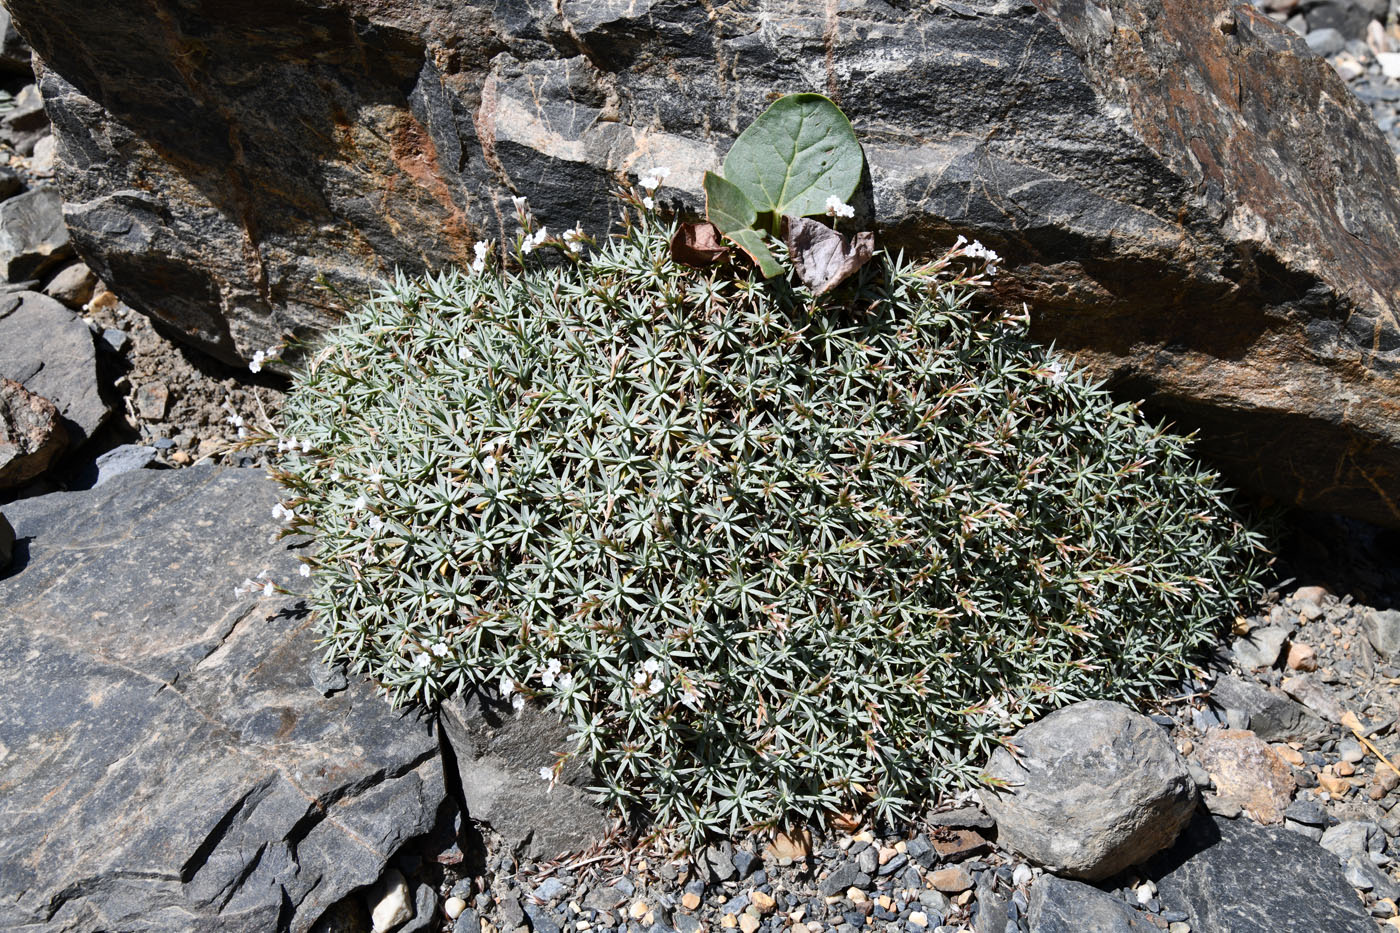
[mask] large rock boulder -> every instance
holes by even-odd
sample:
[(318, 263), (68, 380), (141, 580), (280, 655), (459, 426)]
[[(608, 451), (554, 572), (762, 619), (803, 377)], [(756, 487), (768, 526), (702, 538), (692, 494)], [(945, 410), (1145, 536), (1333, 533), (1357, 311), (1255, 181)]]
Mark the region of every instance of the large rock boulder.
[(1015, 753), (998, 747), (985, 768), (994, 788), (980, 792), (983, 804), (997, 823), (998, 844), (1064, 875), (1093, 881), (1109, 877), (1169, 847), (1189, 822), (1198, 798), (1186, 764), (1161, 726), (1122, 705), (1106, 701), (1085, 701), (1058, 710), (1017, 732), (1008, 743)]
[(293, 550), (269, 541), (269, 516), (278, 488), (259, 471), (196, 469), (129, 473), (95, 490), (20, 500), (4, 508), (26, 550), (9, 576), (0, 571), (0, 929), (35, 931), (307, 931), (333, 903), (380, 878), (388, 860), (411, 839), (451, 821), (456, 809), (446, 790), (432, 719), (393, 711), (358, 678), (326, 697), (313, 686), (310, 669), (317, 651), (306, 614), (290, 596), (262, 599), (234, 593), (241, 580), (265, 570), (277, 581), (299, 580)]
[(701, 170), (717, 165), (736, 134), (779, 92), (820, 89), (839, 100), (865, 141), (873, 184), (873, 215), (885, 243), (926, 254), (961, 232), (983, 238), (1011, 260), (997, 299), (1031, 304), (1035, 334), (1073, 352), (1126, 393), (1202, 433), (1201, 446), (1244, 482), (1287, 501), (1400, 523), (1400, 425), (1393, 408), (1400, 391), (1400, 189), (1395, 161), (1367, 112), (1301, 39), (1247, 4), (1221, 0), (1051, 0), (900, 5), (874, 0), (821, 5), (801, 0), (716, 4), (607, 0), (435, 3), (430, 0), (116, 4), (96, 18), (80, 0), (7, 0), (15, 23), (35, 49), (42, 88), (57, 136), (68, 221), (79, 252), (124, 299), (225, 360), (245, 359), (290, 333), (314, 333), (335, 320), (339, 301), (318, 280), (355, 295), (393, 266), (415, 269), (469, 261), (474, 239), (514, 234), (510, 194), (524, 194), (549, 226), (603, 225), (618, 175), (660, 163), (676, 169), (665, 195), (698, 206)]

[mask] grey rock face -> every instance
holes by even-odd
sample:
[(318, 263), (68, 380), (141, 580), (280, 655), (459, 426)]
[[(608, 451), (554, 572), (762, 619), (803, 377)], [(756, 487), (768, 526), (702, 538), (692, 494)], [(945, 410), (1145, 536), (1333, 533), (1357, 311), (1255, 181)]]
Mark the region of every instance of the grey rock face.
[(1201, 814), (1192, 823), (1175, 847), (1153, 863), (1160, 897), (1165, 908), (1188, 912), (1191, 930), (1220, 933), (1374, 933), (1376, 928), (1344, 874), (1338, 858), (1301, 834), (1277, 827), (1262, 827), (1248, 820), (1229, 820)]
[(14, 529), (4, 514), (0, 512), (0, 573), (7, 572), (13, 559), (15, 537)]
[(359, 681), (328, 700), (311, 687), (306, 670), (316, 645), (293, 600), (234, 596), (235, 584), (265, 568), (277, 580), (296, 580), (296, 562), (285, 544), (268, 544), (268, 516), (277, 488), (258, 471), (194, 469), (130, 473), (95, 490), (25, 499), (5, 507), (19, 536), (29, 539), (29, 559), (22, 570), (0, 580), (0, 876), (0, 928), (41, 931), (308, 930), (328, 906), (380, 877), (389, 858), (408, 840), (452, 818), (431, 720), (394, 712)]
[(1197, 800), (1196, 787), (1185, 764), (1161, 726), (1117, 703), (1089, 700), (1058, 710), (1018, 732), (1010, 741), (1020, 752), (1016, 758), (1003, 748), (993, 753), (987, 768), (988, 776), (1007, 782), (1005, 789), (981, 791), (982, 804), (997, 823), (999, 844), (1063, 875), (1091, 880), (1103, 879), (1141, 861), (1170, 845), (1189, 820)]
[(1387, 658), (1400, 651), (1400, 611), (1392, 610), (1372, 610), (1363, 616), (1363, 627), (1368, 640), (1378, 653)]
[(491, 825), (511, 845), (530, 858), (551, 857), (583, 849), (602, 838), (609, 826), (606, 817), (585, 792), (591, 778), (583, 761), (572, 759), (553, 785), (541, 777), (540, 768), (553, 768), (559, 753), (571, 750), (566, 729), (554, 714), (528, 706), (516, 712), (509, 705), (485, 701), (477, 693), (466, 699), (457, 697), (441, 704), (440, 722), (458, 765), (468, 818)]
[(1211, 692), (1211, 702), (1223, 710), (1239, 710), (1244, 714), (1245, 722), (1240, 728), (1246, 728), (1254, 732), (1259, 738), (1269, 742), (1312, 740), (1327, 734), (1327, 726), (1322, 720), (1301, 704), (1256, 684), (1231, 675), (1223, 675), (1216, 680)]
[(79, 316), (55, 300), (37, 293), (23, 291), (0, 295), (0, 377), (15, 380), (30, 392), (52, 401), (64, 420), (73, 447), (81, 445), (109, 416), (109, 407), (100, 390), (97, 367), (97, 351), (92, 332)]
[(29, 278), (70, 257), (72, 252), (68, 231), (63, 219), (61, 196), (52, 187), (32, 190), (0, 202), (0, 275), (11, 281)]
[(833, 7), (801, 0), (714, 5), (588, 0), (435, 3), (428, 0), (109, 4), (98, 18), (79, 0), (8, 0), (16, 23), (32, 44), (59, 151), (58, 178), (78, 248), (122, 298), (226, 361), (244, 360), (291, 332), (310, 334), (337, 322), (340, 309), (314, 284), (321, 275), (352, 296), (396, 265), (410, 270), (469, 262), (474, 239), (514, 235), (510, 194), (527, 195), (541, 220), (557, 230), (579, 220), (596, 233), (620, 176), (663, 163), (675, 169), (662, 198), (699, 207), (701, 171), (714, 166), (773, 93), (821, 89), (838, 100), (865, 139), (873, 190), (862, 206), (886, 246), (926, 256), (966, 232), (1009, 258), (995, 301), (1032, 308), (1034, 335), (1052, 340), (1178, 424), (1202, 430), (1201, 447), (1243, 482), (1290, 502), (1400, 523), (1400, 426), (1390, 407), (1400, 392), (1400, 186), (1394, 158), (1366, 110), (1302, 40), (1248, 5), (1221, 0), (1174, 4), (1135, 0), (903, 4), (858, 0)]
[(1030, 933), (1148, 933), (1157, 933), (1159, 928), (1151, 924), (1143, 913), (1113, 896), (1083, 883), (1046, 874), (1037, 880), (1030, 890), (1028, 918)]

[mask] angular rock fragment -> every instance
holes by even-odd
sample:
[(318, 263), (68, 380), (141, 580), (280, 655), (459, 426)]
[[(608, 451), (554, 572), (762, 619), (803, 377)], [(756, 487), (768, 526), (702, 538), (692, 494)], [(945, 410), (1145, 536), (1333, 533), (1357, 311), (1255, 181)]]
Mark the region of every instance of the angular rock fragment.
[(1015, 756), (1002, 747), (994, 751), (986, 770), (989, 778), (1006, 783), (1002, 788), (981, 791), (981, 801), (998, 826), (998, 844), (1064, 875), (1091, 880), (1105, 879), (1169, 846), (1189, 820), (1197, 801), (1196, 786), (1166, 732), (1151, 720), (1119, 704), (1105, 701), (1086, 701), (1058, 710), (1018, 732), (1008, 743), (1018, 750)]
[(1030, 891), (1028, 918), (1030, 933), (1155, 933), (1161, 928), (1152, 924), (1145, 914), (1116, 897), (1083, 883), (1046, 874), (1035, 882)]
[(61, 197), (52, 187), (32, 190), (0, 202), (0, 275), (11, 282), (34, 277), (71, 256), (72, 252), (68, 230), (63, 219)]
[(560, 753), (571, 750), (566, 727), (555, 714), (528, 706), (516, 711), (509, 704), (486, 701), (477, 693), (467, 698), (455, 697), (441, 705), (441, 723), (461, 774), (468, 818), (490, 825), (526, 857), (553, 857), (588, 847), (606, 835), (609, 821), (603, 811), (593, 803), (586, 789), (592, 777), (582, 759), (571, 758), (555, 782), (542, 778), (541, 769), (553, 769)]
[(53, 403), (28, 391), (20, 383), (0, 377), (0, 490), (18, 487), (42, 474), (67, 447), (67, 433)]
[(1247, 728), (1264, 740), (1269, 742), (1314, 741), (1327, 734), (1327, 725), (1308, 709), (1280, 692), (1275, 692), (1227, 673), (1217, 679), (1211, 691), (1211, 703), (1224, 710), (1240, 710), (1244, 716)]
[(1193, 754), (1213, 780), (1217, 797), (1234, 804), (1260, 823), (1269, 824), (1281, 823), (1296, 787), (1288, 766), (1268, 745), (1252, 732), (1241, 730), (1209, 730), (1196, 744)]

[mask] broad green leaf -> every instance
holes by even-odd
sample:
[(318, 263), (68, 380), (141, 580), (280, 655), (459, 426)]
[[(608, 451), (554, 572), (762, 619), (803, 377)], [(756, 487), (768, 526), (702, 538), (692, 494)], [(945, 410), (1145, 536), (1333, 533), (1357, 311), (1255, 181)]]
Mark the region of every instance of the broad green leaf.
[(724, 177), (708, 171), (704, 174), (703, 183), (706, 194), (706, 209), (707, 219), (718, 227), (722, 232), (727, 233), (752, 227), (756, 219), (755, 208), (743, 191)]
[(782, 274), (784, 270), (764, 244), (762, 234), (751, 227), (756, 219), (756, 213), (753, 206), (743, 191), (726, 179), (711, 172), (706, 172), (703, 182), (706, 193), (707, 218), (752, 258), (766, 278)]
[(724, 177), (742, 190), (757, 213), (772, 212), (776, 218), (785, 215), (799, 217), (824, 213), (828, 197), (834, 196), (843, 202), (849, 201), (860, 181), (863, 167), (863, 153), (850, 122), (835, 104), (820, 94), (806, 93), (788, 95), (775, 102), (739, 136), (723, 162)]

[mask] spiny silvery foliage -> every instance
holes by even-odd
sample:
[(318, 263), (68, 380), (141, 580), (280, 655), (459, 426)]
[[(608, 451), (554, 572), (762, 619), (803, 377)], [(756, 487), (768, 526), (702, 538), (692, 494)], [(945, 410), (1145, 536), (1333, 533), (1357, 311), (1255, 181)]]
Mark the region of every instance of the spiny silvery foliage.
[(867, 805), (887, 820), (912, 815), (935, 794), (972, 783), (998, 735), (1077, 698), (1141, 698), (1174, 681), (1256, 580), (1257, 539), (1229, 511), (1213, 476), (1189, 458), (1183, 441), (1147, 424), (1054, 354), (1022, 342), (1022, 319), (974, 310), (972, 290), (885, 254), (829, 299), (731, 267), (697, 271), (667, 258), (668, 228), (649, 214), (576, 265), (398, 279), (356, 310), (307, 365), (285, 405), (286, 430), (312, 447), (285, 462), (294, 528), (315, 535), (314, 603), (329, 656), (371, 676), (397, 704), (475, 688), (547, 704), (567, 719), (607, 801), (690, 840)]

